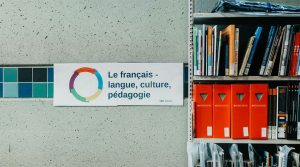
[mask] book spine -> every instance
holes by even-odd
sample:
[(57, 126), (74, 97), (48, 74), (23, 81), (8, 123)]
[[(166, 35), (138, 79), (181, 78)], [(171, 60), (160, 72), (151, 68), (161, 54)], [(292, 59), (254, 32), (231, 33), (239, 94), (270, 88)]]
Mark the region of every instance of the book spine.
[(234, 71), (235, 73), (235, 25), (230, 25), (228, 30), (229, 31), (228, 33), (229, 46), (228, 50), (229, 54), (228, 53), (229, 57), (229, 76), (233, 76), (235, 75)]
[(287, 122), (286, 117), (287, 111), (287, 103), (288, 91), (288, 87), (286, 86), (278, 86), (277, 89), (277, 134), (278, 132), (277, 137), (279, 139), (285, 139), (286, 137), (286, 128)]
[(197, 40), (198, 34), (197, 29), (195, 26), (193, 29), (193, 44), (194, 50), (193, 48), (194, 52), (194, 57), (193, 61), (194, 67), (193, 65), (194, 69), (194, 75), (197, 75), (198, 66), (197, 65), (197, 50), (198, 52), (197, 48), (198, 44), (197, 46)]
[(267, 45), (264, 55), (261, 66), (259, 73), (259, 75), (264, 75), (265, 68), (267, 63), (268, 58), (272, 43), (273, 39), (274, 39), (274, 35), (276, 27), (275, 26), (271, 26), (269, 33), (267, 44)]
[(205, 70), (206, 54), (206, 25), (203, 25), (202, 28), (202, 47), (203, 45), (202, 50), (202, 62), (201, 60), (202, 66), (201, 64), (202, 70), (201, 70), (202, 72), (202, 76), (205, 76)]
[(202, 44), (202, 35), (203, 35), (201, 30), (198, 30), (198, 40), (197, 38), (198, 44), (198, 58), (197, 56), (198, 63), (197, 61), (198, 66), (197, 75), (201, 75), (202, 73), (201, 68), (202, 70), (202, 55), (203, 57), (202, 49), (203, 45)]
[(235, 31), (235, 46), (234, 44), (235, 48), (235, 65), (234, 72), (234, 76), (237, 76), (238, 74), (238, 60), (239, 54), (238, 56), (239, 52), (239, 28), (236, 28)]
[(208, 76), (208, 36), (206, 33), (205, 38), (205, 44), (206, 48), (205, 51), (206, 49), (206, 53), (205, 56), (206, 54), (205, 63), (205, 76)]
[(220, 31), (219, 33), (219, 37), (218, 41), (219, 39), (218, 46), (218, 52), (217, 61), (216, 76), (219, 76), (219, 71), (220, 61), (221, 51), (221, 47), (222, 35)]
[(228, 45), (227, 43), (225, 46), (225, 76), (228, 76), (229, 74), (229, 52), (228, 54), (229, 50)]
[(298, 52), (298, 57), (297, 70), (297, 76), (300, 76), (300, 48)]
[(217, 65), (217, 61), (218, 51), (217, 53), (218, 47), (218, 35), (217, 31), (218, 33), (217, 25), (213, 27), (213, 37), (214, 35), (213, 42), (214, 43), (213, 47), (214, 45), (213, 50), (213, 54), (214, 52), (213, 57), (213, 75), (216, 76), (217, 72), (216, 73)]
[(285, 76), (286, 74), (286, 63), (288, 54), (289, 40), (291, 25), (287, 25), (287, 29), (284, 40), (283, 48), (283, 52), (282, 59), (280, 63), (280, 67), (279, 76)]
[(212, 76), (212, 61), (213, 63), (212, 55), (212, 43), (213, 45), (212, 40), (212, 27), (210, 26), (208, 26), (207, 42), (208, 47), (207, 45), (208, 51), (207, 50), (208, 56), (207, 54), (208, 59), (207, 61), (208, 67), (208, 76)]
[(291, 67), (289, 72), (290, 74), (290, 76), (296, 76), (297, 74), (298, 57), (299, 49), (300, 42), (298, 41), (300, 40), (299, 38), (300, 33), (295, 33), (294, 38), (293, 50), (291, 62)]
[(253, 43), (255, 36), (252, 36), (249, 41), (248, 44), (248, 46), (245, 54), (241, 68), (239, 72), (239, 76), (243, 76), (244, 71), (249, 57), (253, 44)]
[(297, 119), (298, 107), (299, 109), (298, 104), (299, 106), (298, 101), (298, 85), (294, 84), (293, 94), (294, 102), (293, 114), (292, 117), (293, 121), (292, 136), (293, 134), (292, 138), (296, 140), (297, 138), (297, 123), (298, 123)]
[(290, 30), (288, 44), (287, 56), (284, 66), (285, 64), (286, 69), (285, 67), (286, 72), (285, 70), (285, 75), (289, 75), (289, 71), (291, 67), (291, 62), (293, 50), (294, 42), (295, 38), (294, 37), (295, 32), (294, 31), (294, 25), (291, 25), (291, 29)]
[(275, 88), (273, 88), (272, 99), (273, 104), (272, 111), (272, 139), (277, 139), (277, 130), (276, 125), (277, 109), (277, 89)]
[(273, 89), (271, 88), (269, 88), (268, 91), (268, 97), (269, 95), (268, 100), (268, 107), (269, 105), (268, 110), (268, 139), (272, 139), (272, 112), (273, 106), (272, 108), (273, 104), (273, 100), (272, 102), (273, 98), (272, 100)]
[(249, 73), (249, 72), (251, 65), (256, 49), (257, 46), (259, 41), (262, 29), (262, 27), (258, 27), (256, 30), (255, 35), (255, 40), (253, 44), (253, 46), (251, 50), (249, 58), (244, 72), (244, 75), (248, 75)]
[(269, 54), (268, 58), (264, 72), (265, 77), (266, 76), (270, 73), (271, 73), (271, 67), (273, 64), (273, 58), (275, 55), (275, 51), (277, 47), (281, 33), (282, 28), (280, 27), (282, 26), (279, 26), (275, 33), (273, 41)]
[(277, 46), (272, 59), (272, 63), (270, 67), (270, 71), (269, 71), (268, 75), (269, 77), (272, 73), (273, 68), (276, 61), (277, 56), (278, 58), (278, 54), (280, 47), (280, 45), (284, 35), (283, 35), (285, 31), (281, 31), (280, 38), (279, 36), (279, 41), (277, 42), (279, 42)]
[(300, 84), (299, 82), (297, 89), (297, 100), (298, 104), (297, 109), (297, 140), (300, 140)]

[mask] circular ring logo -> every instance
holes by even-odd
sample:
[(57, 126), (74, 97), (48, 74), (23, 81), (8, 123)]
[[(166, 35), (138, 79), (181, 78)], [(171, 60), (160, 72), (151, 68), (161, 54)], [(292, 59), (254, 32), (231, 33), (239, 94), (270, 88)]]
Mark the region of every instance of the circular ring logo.
[[(69, 89), (71, 94), (78, 100), (82, 102), (89, 102), (95, 99), (100, 95), (103, 88), (103, 81), (101, 76), (99, 72), (95, 69), (87, 67), (83, 67), (74, 71), (74, 72), (70, 79), (69, 84)], [(89, 96), (86, 97), (82, 96), (79, 94), (78, 93), (74, 87), (74, 84), (75, 80), (80, 73), (84, 73), (83, 72), (91, 73), (91, 74), (95, 75), (98, 81), (98, 87), (97, 91), (93, 94)]]

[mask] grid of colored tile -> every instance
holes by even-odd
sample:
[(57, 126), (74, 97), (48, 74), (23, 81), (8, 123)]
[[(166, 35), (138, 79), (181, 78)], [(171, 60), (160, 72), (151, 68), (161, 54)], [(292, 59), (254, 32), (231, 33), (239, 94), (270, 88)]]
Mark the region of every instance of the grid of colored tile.
[(53, 98), (53, 87), (54, 75), (52, 66), (46, 67), (0, 67), (0, 98)]

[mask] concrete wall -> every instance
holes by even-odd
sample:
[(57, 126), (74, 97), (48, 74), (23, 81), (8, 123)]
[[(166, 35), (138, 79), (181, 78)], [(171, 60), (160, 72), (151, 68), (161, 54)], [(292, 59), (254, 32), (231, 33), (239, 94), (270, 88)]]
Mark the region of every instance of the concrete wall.
[[(48, 64), (66, 62), (187, 62), (187, 11), (188, 1), (177, 0), (151, 1), (129, 0), (39, 0), (7, 0), (0, 2), (0, 51), (0, 59), (2, 64)], [(187, 132), (187, 100), (184, 106), (176, 107), (52, 107), (52, 100), (37, 100), (5, 99), (0, 101), (0, 144), (0, 166), (20, 167), (62, 166), (75, 167), (91, 166), (116, 167), (156, 167), (163, 166), (178, 167), (187, 166), (186, 150)]]
[[(83, 1), (75, 0), (6, 0), (0, 2), (0, 59), (2, 64), (46, 64), (66, 62), (187, 62), (187, 12), (188, 0), (157, 0), (151, 1), (129, 0), (87, 0)], [(49, 166), (70, 166), (141, 167), (180, 167), (187, 166), (186, 148), (187, 134), (187, 101), (180, 107), (52, 107), (52, 100), (40, 100), (2, 99), (0, 107), (0, 166), (20, 167)], [(199, 7), (200, 11), (205, 12), (210, 11), (215, 1), (206, 1), (202, 0)], [(292, 0), (290, 4), (299, 4), (298, 0)]]

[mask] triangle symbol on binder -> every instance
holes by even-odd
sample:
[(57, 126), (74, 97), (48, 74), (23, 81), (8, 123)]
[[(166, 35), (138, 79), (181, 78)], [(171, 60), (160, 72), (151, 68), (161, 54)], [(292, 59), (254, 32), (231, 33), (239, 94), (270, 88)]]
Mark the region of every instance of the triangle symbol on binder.
[(201, 92), (200, 97), (201, 97), (203, 101), (205, 101), (208, 95), (209, 94), (204, 93), (202, 94)]
[(260, 101), (263, 95), (262, 93), (256, 93), (255, 95), (258, 101)]
[(237, 96), (240, 101), (242, 101), (245, 95), (244, 93), (237, 93)]
[(224, 100), (226, 96), (226, 94), (224, 93), (219, 93), (218, 95), (221, 100), (224, 101)]

